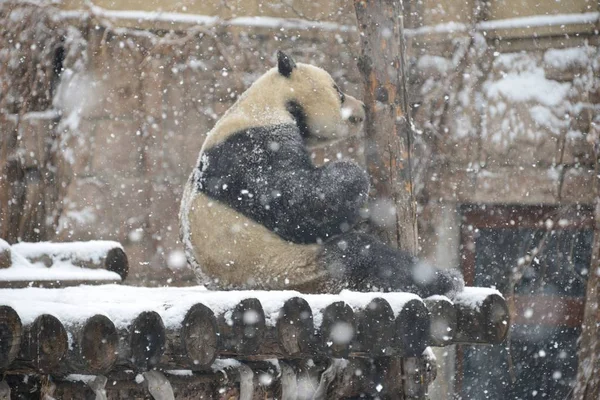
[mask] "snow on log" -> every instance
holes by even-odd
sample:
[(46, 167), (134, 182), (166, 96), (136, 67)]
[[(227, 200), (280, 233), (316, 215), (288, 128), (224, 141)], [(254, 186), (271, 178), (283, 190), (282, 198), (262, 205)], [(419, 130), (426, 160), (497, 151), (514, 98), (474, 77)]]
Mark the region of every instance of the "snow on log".
[(89, 241), (85, 242), (65, 242), (61, 243), (43, 242), (29, 243), (23, 242), (12, 245), (12, 251), (17, 253), (24, 257), (31, 263), (41, 263), (49, 268), (69, 263), (77, 267), (96, 270), (101, 269), (116, 273), (123, 281), (127, 276), (129, 266), (127, 256), (120, 243), (112, 241)]
[(169, 329), (167, 332), (167, 341), (166, 348), (161, 365), (173, 368), (188, 368), (194, 370), (199, 370), (208, 368), (213, 362), (217, 355), (219, 344), (218, 338), (219, 334), (216, 318), (212, 310), (203, 304), (199, 303), (194, 305), (189, 309), (180, 325), (178, 329)]
[(505, 338), (508, 332), (510, 321), (509, 311), (506, 301), (498, 291), (494, 289), (475, 287), (467, 287), (454, 298), (455, 306), (457, 310), (457, 331), (454, 339), (454, 343), (479, 343), (494, 344), (501, 343)]
[(146, 371), (155, 367), (159, 362), (165, 349), (166, 333), (164, 324), (159, 314), (153, 311), (144, 311), (137, 316), (127, 328), (118, 330), (119, 335), (118, 358), (118, 364), (130, 367), (137, 371)]
[(13, 369), (21, 370), (25, 370), (29, 372), (49, 374), (59, 371), (59, 365), (66, 355), (68, 347), (68, 341), (67, 332), (59, 319), (54, 316), (47, 314), (42, 314), (36, 318), (33, 322), (24, 326), (23, 334), (19, 353), (13, 365)]
[(457, 325), (457, 312), (452, 301), (444, 296), (432, 296), (423, 300), (430, 314), (430, 336), (429, 345), (434, 346), (445, 346), (451, 344), (455, 334)]
[(14, 309), (8, 306), (0, 306), (0, 370), (6, 369), (17, 356), (22, 338), (22, 325), (20, 317)]
[(10, 246), (7, 242), (1, 239), (0, 240), (0, 269), (4, 269), (10, 267), (12, 263), (11, 251)]
[(265, 314), (261, 302), (256, 298), (246, 298), (238, 303), (233, 310), (230, 310), (218, 316), (217, 320), (219, 328), (220, 338), (223, 354), (234, 354), (247, 355), (254, 354), (262, 341), (265, 334)]
[(103, 315), (97, 314), (82, 322), (66, 326), (69, 339), (69, 348), (67, 352), (65, 368), (66, 372), (97, 375), (106, 373), (112, 369), (116, 362), (118, 357), (118, 344), (119, 340), (117, 330), (113, 322), (107, 317)]

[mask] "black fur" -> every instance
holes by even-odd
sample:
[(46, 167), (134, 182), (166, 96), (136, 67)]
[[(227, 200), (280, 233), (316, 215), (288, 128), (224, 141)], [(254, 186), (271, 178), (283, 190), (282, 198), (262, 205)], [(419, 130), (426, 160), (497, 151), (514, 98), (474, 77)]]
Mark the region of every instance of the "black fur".
[(251, 128), (234, 134), (221, 143), (205, 151), (202, 165), (198, 166), (199, 170), (197, 186), (199, 190), (270, 229), (286, 240), (297, 243), (316, 243), (319, 239), (324, 240), (348, 230), (358, 221), (360, 208), (366, 200), (369, 186), (368, 176), (357, 164), (347, 161), (336, 161), (319, 168), (313, 165), (303, 142), (300, 129), (296, 125), (284, 124), (275, 126)]
[(294, 60), (289, 56), (285, 53), (281, 51), (277, 51), (278, 63), (278, 70), (280, 74), (288, 78), (290, 77), (292, 72), (295, 67), (296, 69), (296, 64)]
[(452, 295), (462, 290), (464, 286), (464, 282), (457, 270), (439, 270), (427, 265), (419, 263), (417, 259), (402, 251), (387, 246), (377, 239), (368, 235), (355, 232), (340, 235), (325, 243), (322, 254), (321, 261), (329, 273), (330, 281), (329, 285), (331, 290), (336, 291), (345, 288), (361, 291), (381, 290), (386, 291), (403, 291), (415, 293), (422, 297), (426, 297), (436, 294), (443, 294)]
[(297, 102), (292, 100), (287, 102), (286, 106), (286, 110), (290, 113), (296, 122), (296, 126), (297, 125), (303, 138), (308, 138), (311, 136), (307, 120), (307, 116), (303, 107)]

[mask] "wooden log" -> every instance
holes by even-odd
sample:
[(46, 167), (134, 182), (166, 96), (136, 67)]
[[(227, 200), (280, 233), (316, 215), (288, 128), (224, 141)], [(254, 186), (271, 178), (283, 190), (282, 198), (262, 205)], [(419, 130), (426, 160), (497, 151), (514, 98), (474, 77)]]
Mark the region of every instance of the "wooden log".
[(494, 344), (501, 343), (507, 335), (510, 324), (510, 319), (508, 307), (504, 298), (494, 290), (483, 288), (475, 288), (467, 287), (453, 299), (457, 312), (457, 330), (453, 343), (467, 343), (474, 344), (478, 343), (487, 344)]
[(430, 338), (430, 321), (429, 312), (423, 302), (417, 299), (412, 299), (405, 303), (396, 317), (395, 324), (396, 337), (395, 344), (395, 348), (400, 356), (407, 357), (420, 356), (427, 346)]
[(446, 296), (433, 296), (423, 300), (429, 312), (430, 316), (430, 338), (428, 344), (431, 346), (445, 346), (453, 343), (452, 342), (457, 328), (457, 312), (452, 301), (450, 301)]
[(19, 351), (22, 338), (22, 325), (20, 317), (12, 307), (6, 306), (0, 306), (0, 370), (6, 369), (16, 357)]
[(356, 333), (356, 326), (354, 313), (351, 307), (343, 301), (339, 301), (331, 304), (322, 311), (322, 322), (318, 332), (321, 339), (321, 346), (328, 355), (338, 358), (347, 357), (349, 353), (353, 339)]
[(159, 362), (165, 350), (166, 334), (165, 327), (162, 319), (159, 314), (153, 311), (146, 311), (139, 314), (126, 329), (119, 330), (119, 351), (118, 364), (131, 367), (137, 371), (146, 371), (155, 367)]
[(36, 373), (49, 374), (57, 372), (60, 364), (66, 355), (68, 344), (67, 332), (60, 320), (53, 316), (48, 314), (42, 314), (35, 319), (32, 323), (24, 327), (24, 332), (18, 356), (11, 366), (11, 370), (25, 370)]
[(53, 263), (58, 260), (63, 261), (69, 261), (74, 265), (85, 268), (96, 269), (103, 269), (117, 273), (123, 281), (127, 278), (129, 265), (127, 255), (117, 242), (110, 242), (94, 241), (92, 242), (39, 243), (20, 243), (13, 245), (12, 250), (23, 256), (31, 262), (42, 262), (48, 267), (52, 267)]
[(275, 327), (266, 326), (265, 335), (256, 353), (251, 359), (267, 359), (271, 358), (284, 359), (300, 358), (310, 356), (317, 352), (316, 340), (314, 336), (314, 328), (312, 311), (307, 301), (299, 297), (294, 297), (285, 301), (279, 313)]
[(1, 239), (0, 240), (0, 269), (9, 268), (12, 264), (12, 258), (10, 245), (5, 241)]
[(386, 300), (381, 298), (374, 298), (365, 308), (356, 312), (356, 321), (357, 331), (355, 343), (353, 347), (353, 352), (358, 351), (363, 352), (372, 357), (388, 355), (392, 354), (395, 333), (394, 328), (395, 321), (393, 309)]
[(232, 311), (226, 312), (218, 316), (217, 321), (220, 335), (220, 342), (222, 350), (222, 354), (230, 355), (234, 354), (239, 355), (248, 355), (255, 354), (261, 343), (264, 337), (266, 328), (264, 311), (259, 300), (255, 298), (243, 299)]
[(276, 326), (278, 341), (286, 353), (290, 356), (313, 354), (316, 350), (314, 332), (314, 324), (312, 311), (307, 301), (299, 297), (294, 297), (287, 300), (282, 307)]
[(110, 371), (116, 363), (118, 356), (118, 335), (116, 327), (110, 319), (103, 315), (98, 314), (89, 318), (82, 323), (78, 323), (71, 325), (67, 325), (66, 329), (69, 335), (69, 348), (67, 352), (66, 361), (61, 373), (70, 373), (100, 375)]
[(179, 329), (171, 329), (166, 331), (166, 347), (160, 365), (165, 368), (182, 368), (194, 370), (200, 370), (208, 368), (213, 362), (218, 354), (219, 344), (219, 332), (216, 318), (212, 310), (202, 304), (198, 303), (191, 307), (186, 314)]

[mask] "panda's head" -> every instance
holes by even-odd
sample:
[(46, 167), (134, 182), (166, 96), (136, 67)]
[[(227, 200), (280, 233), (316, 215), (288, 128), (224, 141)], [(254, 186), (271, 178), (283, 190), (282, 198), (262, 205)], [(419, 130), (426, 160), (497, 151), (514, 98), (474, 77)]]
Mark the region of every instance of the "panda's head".
[(283, 95), (281, 99), (287, 111), (295, 121), (305, 139), (310, 140), (331, 140), (348, 136), (359, 130), (365, 118), (364, 104), (355, 98), (342, 92), (329, 73), (322, 69), (308, 64), (297, 63), (288, 55), (281, 51), (277, 51), (278, 64), (276, 70), (271, 72), (276, 85)]

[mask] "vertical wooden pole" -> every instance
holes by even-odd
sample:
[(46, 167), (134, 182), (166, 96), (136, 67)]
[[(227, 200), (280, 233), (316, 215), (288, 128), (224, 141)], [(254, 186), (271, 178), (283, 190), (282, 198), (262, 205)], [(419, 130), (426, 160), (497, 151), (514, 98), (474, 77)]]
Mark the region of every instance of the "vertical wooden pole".
[(579, 340), (578, 361), (578, 369), (575, 387), (573, 393), (573, 400), (591, 400), (600, 398), (600, 129), (593, 126), (589, 135), (595, 157), (595, 183), (594, 187), (595, 201), (594, 224), (594, 235), (590, 265), (587, 284), (585, 305), (581, 336)]
[(366, 135), (365, 152), (368, 171), (370, 175), (372, 188), (370, 199), (371, 220), (374, 232), (390, 245), (400, 248), (412, 254), (417, 254), (416, 204), (414, 199), (410, 160), (411, 152), (411, 131), (407, 116), (402, 41), (401, 2), (392, 0), (354, 0), (362, 48), (359, 63), (359, 68), (365, 84), (364, 97), (366, 108)]
[[(404, 70), (404, 60), (402, 26), (402, 7), (400, 1), (388, 0), (354, 0), (361, 43), (361, 55), (359, 59), (359, 68), (364, 81), (364, 99), (366, 110), (365, 152), (367, 167), (371, 179), (370, 208), (371, 228), (382, 240), (413, 255), (418, 251), (416, 212), (411, 170), (411, 129), (408, 116)], [(389, 357), (381, 362), (380, 367), (383, 390), (390, 399), (424, 398), (427, 387), (425, 372), (414, 366), (421, 363), (420, 358), (409, 358)]]

